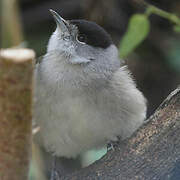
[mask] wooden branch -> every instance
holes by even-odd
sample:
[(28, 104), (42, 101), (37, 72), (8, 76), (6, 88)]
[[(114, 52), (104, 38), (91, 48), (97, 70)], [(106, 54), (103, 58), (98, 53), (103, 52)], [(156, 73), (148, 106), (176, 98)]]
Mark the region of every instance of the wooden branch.
[(33, 66), (34, 62), (35, 54), (32, 50), (24, 49), (8, 49), (0, 51), (0, 180), (23, 180), (27, 179), (28, 172), (29, 168), (29, 162), (31, 151), (31, 137), (32, 101), (32, 94), (33, 72)]
[(88, 167), (80, 170), (71, 174), (60, 177), (61, 180), (70, 179), (76, 180), (83, 179), (90, 180), (101, 179), (105, 180), (116, 179), (127, 180), (144, 179), (148, 180), (157, 179), (170, 179), (173, 175), (173, 173), (180, 159), (180, 140), (179, 136), (180, 132), (180, 87), (179, 87), (167, 97), (167, 98), (150, 118), (148, 122), (142, 127), (130, 138), (120, 143), (116, 149), (110, 151), (100, 160)]

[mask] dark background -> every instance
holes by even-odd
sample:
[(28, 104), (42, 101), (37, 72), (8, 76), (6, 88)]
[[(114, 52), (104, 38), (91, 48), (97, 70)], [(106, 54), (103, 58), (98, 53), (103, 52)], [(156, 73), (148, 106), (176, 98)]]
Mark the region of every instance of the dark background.
[[(39, 57), (44, 54), (46, 50), (46, 46), (50, 35), (55, 29), (55, 24), (53, 19), (48, 10), (50, 8), (56, 11), (65, 19), (85, 19), (94, 21), (105, 28), (111, 35), (115, 44), (118, 46), (121, 39), (126, 30), (130, 16), (135, 13), (143, 13), (145, 9), (141, 4), (137, 4), (138, 0), (21, 0), (19, 2), (24, 38), (28, 45), (28, 47), (35, 49)], [(146, 40), (130, 55), (125, 59), (135, 78), (138, 86), (147, 98), (148, 102), (148, 116), (152, 114), (152, 113), (169, 93), (178, 86), (180, 79), (180, 34), (174, 32), (172, 28), (173, 26), (171, 22), (156, 15), (150, 16), (151, 28), (150, 33)], [(148, 2), (160, 8), (169, 12), (172, 12), (180, 16), (180, 0), (153, 0)]]

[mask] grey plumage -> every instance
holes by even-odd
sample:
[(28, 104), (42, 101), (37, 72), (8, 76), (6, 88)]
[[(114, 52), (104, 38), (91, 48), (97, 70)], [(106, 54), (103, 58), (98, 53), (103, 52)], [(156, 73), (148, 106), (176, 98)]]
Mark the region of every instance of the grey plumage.
[[(123, 139), (128, 137), (143, 124), (146, 114), (146, 101), (141, 92), (137, 89), (128, 69), (126, 66), (121, 66), (118, 56), (118, 51), (114, 44), (110, 43), (106, 48), (92, 46), (91, 44), (79, 42), (76, 37), (81, 31), (76, 24), (71, 24), (68, 20), (66, 26), (68, 31), (64, 38), (64, 32), (58, 27), (51, 37), (48, 46), (47, 53), (41, 62), (36, 66), (35, 81), (35, 98), (34, 119), (41, 129), (38, 135), (38, 141), (46, 150), (51, 152), (55, 155), (61, 157), (75, 157), (81, 153), (93, 148), (100, 147), (119, 136)], [(94, 41), (86, 41), (92, 43)]]

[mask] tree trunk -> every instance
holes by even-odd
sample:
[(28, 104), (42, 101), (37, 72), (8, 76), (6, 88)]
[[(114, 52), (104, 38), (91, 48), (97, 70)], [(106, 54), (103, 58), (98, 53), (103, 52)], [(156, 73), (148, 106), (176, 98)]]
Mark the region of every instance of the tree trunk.
[(28, 172), (29, 168), (29, 163), (31, 151), (31, 135), (32, 103), (32, 99), (33, 67), (35, 55), (32, 50), (24, 49), (8, 49), (0, 51), (0, 180), (23, 180), (27, 179)]

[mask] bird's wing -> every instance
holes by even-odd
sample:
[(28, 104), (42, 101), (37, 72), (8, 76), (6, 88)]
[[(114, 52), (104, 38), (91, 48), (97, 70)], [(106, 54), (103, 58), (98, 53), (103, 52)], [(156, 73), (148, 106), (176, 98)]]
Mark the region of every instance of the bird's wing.
[[(111, 106), (112, 111), (114, 111), (114, 119), (118, 118), (117, 119), (117, 121), (121, 121), (120, 125), (124, 128), (120, 127), (120, 128), (123, 133), (122, 132), (121, 138), (125, 138), (131, 135), (143, 122), (146, 116), (146, 100), (141, 92), (136, 87), (136, 85), (133, 79), (131, 74), (126, 66), (122, 66), (118, 70), (114, 72), (109, 84), (110, 84), (110, 88), (111, 92), (109, 92), (112, 103)], [(119, 118), (116, 117), (118, 116)]]

